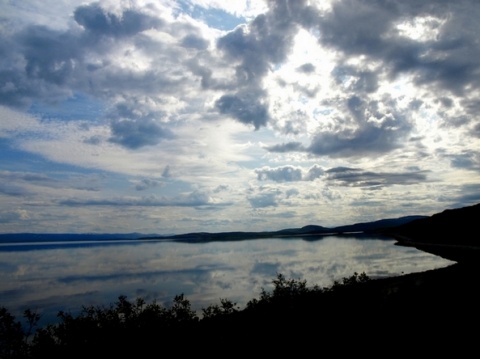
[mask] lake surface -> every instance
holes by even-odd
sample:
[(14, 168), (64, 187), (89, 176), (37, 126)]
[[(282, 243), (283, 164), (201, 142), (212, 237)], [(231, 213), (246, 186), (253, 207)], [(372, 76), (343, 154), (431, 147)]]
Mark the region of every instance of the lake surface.
[(154, 300), (168, 307), (175, 295), (183, 293), (197, 312), (211, 304), (219, 304), (222, 297), (231, 300), (243, 308), (249, 300), (259, 297), (262, 288), (270, 290), (272, 281), (279, 272), (289, 278), (307, 280), (307, 285), (331, 286), (332, 282), (364, 271), (371, 278), (386, 277), (444, 267), (454, 262), (411, 248), (394, 245), (395, 241), (384, 237), (357, 235), (342, 236), (328, 236), (307, 240), (299, 238), (276, 238), (220, 242), (192, 243), (128, 240), (115, 241), (69, 242), (0, 244), (0, 306), (5, 306), (13, 314), (20, 315), (27, 307), (41, 314), (44, 322), (52, 322), (59, 310), (77, 313), (83, 305), (108, 305), (115, 302), (120, 294), (131, 300), (142, 296), (148, 303)]

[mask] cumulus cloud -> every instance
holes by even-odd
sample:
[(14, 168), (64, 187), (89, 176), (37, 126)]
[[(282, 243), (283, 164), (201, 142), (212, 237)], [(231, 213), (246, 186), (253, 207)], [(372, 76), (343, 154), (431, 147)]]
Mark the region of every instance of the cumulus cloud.
[(266, 125), (268, 118), (268, 112), (265, 105), (261, 102), (258, 99), (254, 94), (237, 94), (235, 95), (224, 95), (217, 100), (215, 104), (220, 113), (230, 115), (241, 122), (247, 124), (253, 124), (256, 130)]
[[(54, 10), (45, 11), (35, 0), (35, 13), (10, 2), (1, 5), (17, 19), (0, 18), (0, 67), (1, 143), (7, 172), (0, 173), (0, 194), (20, 207), (36, 199), (77, 211), (82, 206), (163, 206), (219, 208), (213, 193), (227, 203), (239, 203), (239, 207), (202, 223), (227, 223), (245, 207), (276, 209), (288, 203), (290, 214), (303, 215), (306, 207), (294, 207), (302, 200), (344, 203), (382, 203), (382, 198), (367, 197), (364, 189), (382, 188), (381, 195), (397, 198), (403, 209), (418, 205), (421, 197), (440, 198), (432, 195), (435, 185), (421, 187), (427, 192), (400, 199), (397, 192), (434, 179), (450, 190), (439, 200), (453, 204), (452, 196), (465, 201), (471, 200), (480, 165), (477, 147), (480, 133), (478, 17), (480, 8), (474, 0), (444, 1), (389, 1), (343, 0), (316, 3), (306, 0), (268, 0), (261, 3), (205, 1), (168, 2), (113, 1), (56, 3)], [(109, 180), (93, 179), (84, 173), (107, 168), (111, 173), (128, 174), (103, 196), (86, 198), (79, 191), (99, 191)], [(153, 196), (138, 197), (138, 191), (146, 191)], [(307, 194), (305, 188), (324, 187)], [(206, 190), (189, 192), (193, 187)]]
[[(478, 54), (479, 48), (475, 45), (476, 41), (477, 25), (468, 19), (474, 18), (480, 11), (477, 6), (472, 6), (474, 1), (466, 0), (453, 3), (443, 2), (438, 3), (409, 1), (395, 2), (378, 2), (345, 0), (332, 3), (332, 11), (327, 12), (318, 24), (322, 43), (338, 50), (346, 57), (359, 55), (366, 56), (371, 61), (381, 61), (392, 79), (402, 74), (413, 74), (416, 84), (442, 88), (456, 95), (463, 94), (469, 86), (477, 87), (479, 78), (478, 61), (474, 60)], [(424, 36), (414, 36), (420, 33)]]
[(265, 167), (260, 169), (256, 169), (255, 172), (259, 181), (263, 181), (268, 180), (276, 182), (285, 182), (308, 181), (312, 181), (324, 175), (324, 171), (319, 165), (314, 165), (306, 171), (299, 167), (287, 166), (279, 167), (275, 168)]
[(270, 191), (268, 192), (262, 192), (249, 197), (248, 196), (248, 200), (250, 204), (253, 208), (259, 208), (274, 207), (278, 206), (278, 200), (279, 192), (277, 191)]
[(268, 168), (260, 169), (255, 170), (258, 180), (271, 180), (277, 182), (287, 182), (298, 181), (302, 179), (302, 173), (301, 169), (290, 166), (283, 167), (272, 169)]
[(91, 3), (93, 4), (83, 5), (77, 8), (74, 13), (74, 18), (77, 23), (94, 36), (104, 36), (104, 35), (116, 37), (131, 36), (143, 31), (161, 26), (163, 22), (159, 19), (150, 16), (131, 9), (125, 9), (120, 16), (107, 12), (97, 3)]
[(252, 123), (256, 129), (266, 125), (270, 117), (266, 104), (266, 92), (262, 86), (263, 80), (272, 67), (285, 61), (292, 48), (294, 37), (298, 31), (299, 26), (307, 19), (311, 21), (311, 12), (313, 8), (309, 7), (306, 1), (289, 2), (285, 1), (269, 1), (269, 12), (260, 15), (247, 25), (240, 26), (217, 40), (217, 48), (222, 51), (235, 68), (235, 87), (242, 90), (234, 94), (225, 94), (217, 101), (216, 106), (221, 113), (228, 114), (243, 123)]
[(112, 121), (112, 136), (110, 139), (111, 142), (117, 143), (131, 149), (137, 149), (144, 146), (158, 144), (163, 139), (170, 139), (174, 137), (173, 133), (168, 129), (161, 126), (153, 120), (125, 120), (121, 119)]
[[(5, 56), (6, 62), (0, 69), (0, 82), (5, 84), (1, 90), (0, 103), (10, 106), (29, 108), (32, 104), (61, 102), (78, 94), (86, 93), (103, 101), (108, 110), (105, 115), (111, 119), (112, 141), (127, 148), (136, 149), (145, 145), (157, 144), (162, 138), (171, 138), (172, 132), (151, 119), (164, 118), (166, 112), (181, 108), (183, 99), (177, 99), (169, 95), (184, 88), (195, 88), (194, 82), (187, 76), (191, 63), (177, 61), (188, 54), (180, 48), (204, 51), (209, 44), (195, 27), (179, 21), (170, 28), (171, 36), (176, 36), (177, 47), (162, 38), (147, 35), (149, 31), (159, 32), (165, 25), (165, 20), (147, 13), (145, 9), (135, 8), (124, 9), (116, 13), (109, 12), (98, 3), (79, 6), (74, 12), (73, 18), (78, 26), (65, 29), (51, 29), (45, 26), (31, 25), (18, 32), (3, 37), (8, 46), (0, 49)], [(180, 66), (185, 75), (181, 75), (172, 67), (173, 63)], [(162, 63), (171, 69), (160, 68)], [(97, 141), (93, 139), (88, 142), (94, 145)], [(92, 120), (103, 120), (99, 117)]]

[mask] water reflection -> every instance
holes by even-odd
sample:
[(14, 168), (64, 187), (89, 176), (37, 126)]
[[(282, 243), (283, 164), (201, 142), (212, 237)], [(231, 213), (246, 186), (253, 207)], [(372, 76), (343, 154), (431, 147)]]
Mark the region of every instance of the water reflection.
[(144, 241), (140, 242), (124, 241), (116, 244), (102, 245), (58, 244), (37, 248), (24, 246), (17, 250), (4, 246), (0, 247), (0, 303), (17, 315), (27, 308), (38, 310), (46, 321), (51, 321), (59, 310), (69, 310), (75, 313), (84, 305), (107, 305), (116, 301), (119, 295), (126, 295), (130, 300), (142, 295), (148, 302), (154, 300), (168, 306), (175, 295), (183, 293), (196, 310), (219, 302), (220, 298), (228, 298), (242, 307), (252, 298), (258, 297), (262, 288), (271, 289), (271, 281), (279, 272), (289, 278), (306, 279), (308, 285), (330, 286), (334, 280), (339, 280), (356, 272), (364, 272), (372, 278), (420, 271), (447, 266), (451, 262), (413, 248), (395, 246), (394, 241), (376, 238), (327, 236), (317, 240), (285, 239), (263, 239), (233, 242), (185, 243)]

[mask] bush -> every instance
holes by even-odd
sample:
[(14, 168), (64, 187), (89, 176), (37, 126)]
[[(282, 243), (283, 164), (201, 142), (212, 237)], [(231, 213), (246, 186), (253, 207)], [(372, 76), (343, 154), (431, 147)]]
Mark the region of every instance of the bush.
[(186, 340), (196, 339), (199, 343), (214, 336), (230, 339), (232, 330), (243, 330), (236, 320), (251, 324), (269, 318), (270, 326), (294, 318), (312, 314), (313, 310), (318, 311), (326, 309), (320, 303), (319, 299), (326, 294), (336, 293), (338, 289), (363, 283), (369, 280), (365, 273), (344, 278), (341, 282), (336, 281), (331, 288), (308, 287), (305, 280), (288, 279), (280, 273), (272, 282), (274, 286), (272, 293), (262, 288), (260, 298), (250, 300), (243, 311), (233, 302), (227, 299), (220, 299), (220, 304), (214, 304), (202, 309), (202, 318), (198, 317), (183, 294), (175, 296), (171, 307), (167, 308), (155, 302), (147, 304), (142, 297), (131, 303), (125, 296), (119, 296), (117, 302), (107, 307), (99, 306), (85, 306), (77, 316), (62, 311), (58, 313), (59, 322), (38, 329), (34, 331), (41, 316), (28, 310), (24, 314), (24, 324), (20, 323), (4, 308), (0, 308), (0, 359), (19, 358), (49, 358), (93, 355), (124, 355), (126, 350), (136, 348), (136, 355), (141, 348), (147, 352), (156, 347), (159, 338), (163, 340), (162, 349), (166, 349), (179, 338)]

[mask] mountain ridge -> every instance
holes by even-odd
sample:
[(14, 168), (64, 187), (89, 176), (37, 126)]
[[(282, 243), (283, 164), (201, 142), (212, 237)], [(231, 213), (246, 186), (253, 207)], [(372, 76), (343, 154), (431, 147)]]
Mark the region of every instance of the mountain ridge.
[(311, 237), (351, 233), (366, 232), (371, 233), (380, 231), (416, 220), (426, 218), (426, 216), (412, 215), (396, 218), (383, 219), (370, 222), (365, 222), (348, 225), (333, 227), (325, 227), (317, 225), (308, 225), (298, 228), (289, 228), (272, 231), (248, 232), (239, 231), (225, 232), (196, 232), (166, 236), (143, 237), (142, 239), (166, 239), (175, 241), (190, 242), (227, 241), (267, 238), (275, 237), (279, 238), (284, 237)]
[(59, 241), (103, 240), (109, 240), (162, 239), (185, 241), (192, 240), (235, 240), (270, 237), (275, 236), (294, 236), (299, 235), (308, 236), (332, 234), (341, 234), (347, 232), (358, 232), (371, 231), (389, 227), (409, 222), (413, 220), (427, 217), (414, 215), (395, 218), (383, 219), (370, 222), (364, 222), (334, 227), (326, 227), (311, 224), (298, 228), (288, 228), (271, 231), (253, 231), (249, 232), (245, 231), (212, 232), (192, 232), (188, 233), (164, 235), (156, 234), (148, 234), (136, 232), (128, 233), (34, 233), (30, 232), (14, 233), (0, 233), (0, 243), (32, 242)]

